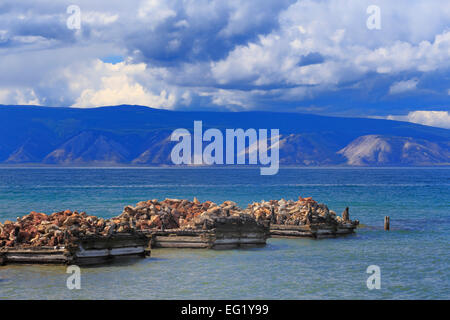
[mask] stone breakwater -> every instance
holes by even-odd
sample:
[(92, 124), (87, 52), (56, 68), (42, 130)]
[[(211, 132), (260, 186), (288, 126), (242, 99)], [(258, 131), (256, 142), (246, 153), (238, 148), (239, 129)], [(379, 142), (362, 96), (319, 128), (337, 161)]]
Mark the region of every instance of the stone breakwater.
[[(359, 222), (350, 220), (348, 208), (339, 216), (324, 204), (320, 204), (311, 198), (299, 197), (297, 201), (280, 199), (249, 204), (245, 211), (232, 201), (226, 201), (221, 204), (217, 204), (211, 201), (200, 202), (195, 197), (193, 201), (178, 199), (152, 200), (142, 201), (133, 206), (126, 206), (120, 215), (109, 219), (105, 219), (69, 210), (57, 212), (47, 215), (43, 213), (33, 212), (14, 221), (6, 221), (0, 225), (0, 250), (10, 249), (45, 248), (76, 248), (80, 257), (85, 248), (105, 250), (111, 246), (108, 239), (123, 239), (113, 244), (117, 248), (127, 248), (132, 246), (134, 236), (134, 246), (141, 246), (143, 237), (150, 240), (153, 247), (212, 248), (232, 248), (265, 245), (267, 237), (328, 237), (353, 233)], [(92, 245), (92, 243), (102, 243), (102, 245)]]
[(324, 204), (320, 204), (310, 197), (304, 199), (300, 196), (297, 201), (289, 200), (274, 200), (251, 203), (245, 211), (253, 216), (259, 222), (264, 222), (270, 225), (270, 235), (281, 237), (330, 237), (353, 233), (355, 228), (359, 225), (359, 220), (350, 220), (348, 206), (344, 211), (341, 217), (331, 210)]
[(105, 219), (87, 215), (86, 213), (66, 210), (48, 215), (43, 213), (33, 212), (21, 218), (17, 218), (17, 222), (7, 221), (0, 225), (0, 265), (8, 263), (42, 263), (47, 264), (51, 263), (64, 264), (91, 264), (107, 262), (122, 257), (144, 257), (150, 255), (150, 239), (146, 236), (137, 232), (133, 226), (133, 221), (115, 218), (111, 219)]
[(218, 221), (223, 221), (227, 219), (244, 222), (251, 222), (255, 220), (253, 217), (231, 201), (226, 201), (219, 205), (211, 201), (206, 201), (202, 203), (195, 198), (193, 201), (174, 199), (167, 199), (163, 201), (153, 200), (139, 202), (135, 207), (131, 206), (126, 206), (118, 219), (134, 219), (137, 230), (156, 230), (177, 229), (210, 230), (215, 228)]
[(210, 201), (200, 202), (195, 197), (193, 201), (174, 199), (167, 199), (163, 201), (153, 200), (139, 202), (136, 206), (125, 206), (123, 213), (117, 218), (126, 220), (130, 219), (135, 222), (136, 230), (152, 235), (152, 243), (154, 247), (202, 248), (224, 249), (265, 245), (268, 234), (267, 225), (259, 222), (252, 216), (231, 201), (226, 201), (219, 205)]
[(0, 225), (0, 247), (10, 247), (21, 246), (25, 247), (60, 246), (66, 246), (79, 240), (86, 237), (93, 236), (104, 237), (119, 233), (133, 233), (135, 230), (133, 226), (133, 221), (118, 218), (106, 219), (88, 215), (84, 212), (79, 213), (76, 211), (65, 210), (47, 215), (44, 213), (33, 212), (20, 218), (15, 222), (7, 221)]

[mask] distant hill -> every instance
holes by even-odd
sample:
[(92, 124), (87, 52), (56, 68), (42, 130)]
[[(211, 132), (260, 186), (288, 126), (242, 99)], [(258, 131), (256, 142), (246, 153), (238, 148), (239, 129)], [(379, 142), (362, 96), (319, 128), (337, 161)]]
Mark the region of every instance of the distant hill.
[(350, 165), (360, 166), (367, 165), (384, 165), (397, 164), (401, 165), (432, 164), (439, 164), (448, 163), (450, 159), (449, 145), (436, 142), (431, 142), (427, 140), (410, 138), (411, 137), (396, 137), (377, 135), (367, 135), (358, 138), (337, 153), (346, 157), (346, 163)]
[(329, 165), (381, 166), (394, 165), (450, 165), (450, 130), (403, 122), (378, 119), (332, 117), (294, 113), (254, 112), (185, 112), (161, 110), (138, 106), (121, 106), (86, 109), (37, 107), (33, 106), (0, 106), (0, 163), (9, 164), (88, 165), (171, 165), (170, 153), (175, 143), (170, 141), (169, 136), (174, 129), (185, 128), (192, 131), (194, 120), (202, 120), (204, 128), (217, 128), (221, 130), (239, 128), (271, 129), (276, 128), (280, 130), (280, 163), (286, 165), (322, 166)]

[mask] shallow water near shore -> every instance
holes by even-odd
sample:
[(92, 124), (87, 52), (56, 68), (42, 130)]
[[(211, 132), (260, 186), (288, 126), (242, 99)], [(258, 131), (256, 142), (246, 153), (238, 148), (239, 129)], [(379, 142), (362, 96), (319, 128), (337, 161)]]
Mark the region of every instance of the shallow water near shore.
[[(333, 239), (312, 240), (308, 239), (269, 239), (266, 247), (253, 249), (218, 251), (210, 250), (153, 249), (149, 259), (121, 261), (115, 264), (82, 268), (81, 290), (70, 290), (65, 286), (68, 275), (64, 266), (21, 265), (0, 267), (0, 299), (283, 299), (450, 299), (449, 247), (450, 233), (450, 168), (282, 168), (276, 176), (260, 176), (258, 168), (178, 169), (152, 168), (54, 168), (2, 168), (0, 172), (0, 221), (12, 220), (33, 210), (48, 213), (67, 209), (76, 210), (103, 217), (111, 217), (120, 214), (124, 206), (148, 199), (183, 198), (216, 201), (234, 200), (242, 207), (253, 201), (310, 196), (340, 214), (346, 206), (350, 206), (350, 218), (361, 220), (362, 226), (354, 235)], [(381, 290), (369, 290), (365, 284), (369, 275), (365, 272), (369, 265), (378, 265), (381, 269)], [(383, 232), (383, 218), (386, 214), (391, 217), (391, 231)]]

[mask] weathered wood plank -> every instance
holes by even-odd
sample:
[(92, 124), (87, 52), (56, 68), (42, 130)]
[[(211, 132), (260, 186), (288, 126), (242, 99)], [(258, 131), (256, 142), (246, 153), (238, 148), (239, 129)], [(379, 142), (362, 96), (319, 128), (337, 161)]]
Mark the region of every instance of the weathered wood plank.
[(65, 264), (70, 263), (84, 264), (105, 262), (118, 257), (144, 257), (150, 255), (150, 245), (151, 237), (147, 237), (141, 234), (122, 234), (109, 237), (87, 237), (74, 244), (69, 248), (53, 247), (26, 247), (2, 248), (0, 252), (0, 265), (8, 263), (40, 263), (44, 264), (51, 263)]

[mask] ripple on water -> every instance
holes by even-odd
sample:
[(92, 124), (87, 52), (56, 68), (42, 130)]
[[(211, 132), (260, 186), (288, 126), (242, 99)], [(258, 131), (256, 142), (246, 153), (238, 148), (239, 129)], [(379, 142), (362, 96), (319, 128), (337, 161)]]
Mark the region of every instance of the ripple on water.
[[(82, 290), (68, 290), (66, 286), (67, 275), (65, 266), (40, 266), (36, 265), (6, 266), (0, 268), (0, 299), (251, 299), (450, 299), (450, 275), (448, 246), (450, 234), (450, 213), (448, 209), (450, 189), (450, 169), (379, 169), (375, 170), (353, 169), (280, 170), (278, 175), (271, 177), (261, 177), (258, 170), (214, 170), (116, 169), (68, 170), (62, 169), (0, 170), (0, 220), (11, 219), (34, 210), (50, 213), (62, 209), (76, 209), (104, 217), (119, 215), (125, 205), (148, 199), (168, 197), (220, 201), (232, 199), (244, 208), (249, 202), (279, 198), (295, 199), (298, 195), (311, 196), (339, 213), (349, 205), (351, 217), (359, 219), (364, 225), (355, 235), (334, 239), (269, 239), (266, 247), (254, 249), (218, 251), (210, 250), (198, 250), (154, 249), (149, 259), (128, 261), (115, 264), (82, 268)], [(368, 265), (381, 266), (382, 290), (368, 290), (366, 285)], [(383, 231), (383, 218), (386, 214), (391, 217), (391, 232)]]

